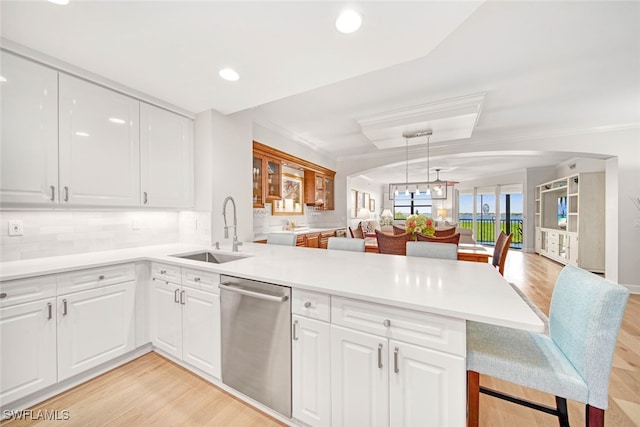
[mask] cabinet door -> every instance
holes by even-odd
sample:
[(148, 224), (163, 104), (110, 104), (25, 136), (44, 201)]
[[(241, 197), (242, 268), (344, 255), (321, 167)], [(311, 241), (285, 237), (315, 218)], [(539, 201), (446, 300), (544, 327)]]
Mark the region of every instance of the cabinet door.
[(264, 181), (263, 177), (264, 173), (264, 164), (262, 156), (254, 152), (253, 157), (253, 208), (264, 208)]
[(60, 187), (60, 200), (61, 204), (90, 205), (140, 206), (139, 121), (139, 101), (90, 83), (61, 73), (59, 77), (59, 111)]
[(58, 371), (59, 381), (63, 380), (133, 350), (135, 343), (135, 317), (134, 304), (135, 282), (126, 282), (119, 284), (57, 297), (58, 319)]
[(466, 373), (465, 358), (390, 340), (389, 347), (390, 373), (389, 385), (390, 403), (390, 426), (464, 426), (466, 421), (465, 413), (466, 407), (465, 377)]
[(322, 322), (299, 316), (293, 315), (293, 328), (292, 361), (293, 383), (292, 392), (293, 396), (293, 417), (313, 426), (330, 426), (331, 422), (330, 357), (331, 352), (330, 327), (328, 323)]
[(152, 342), (154, 346), (177, 358), (182, 358), (182, 310), (179, 302), (181, 286), (167, 281), (153, 280), (151, 290), (151, 332)]
[(574, 265), (578, 265), (579, 250), (579, 246), (578, 235), (570, 235), (569, 238), (569, 259), (570, 263)]
[(12, 306), (0, 309), (0, 405), (4, 405), (51, 385), (57, 381), (55, 302), (54, 298)]
[(184, 287), (181, 293), (180, 299), (182, 306), (182, 345), (182, 357), (184, 361), (219, 379), (220, 377), (220, 303), (219, 295)]
[[(334, 178), (325, 176), (324, 179), (324, 210), (334, 210)], [(366, 206), (367, 210), (370, 206)]]
[(193, 182), (193, 158), (192, 121), (184, 117), (144, 103), (140, 103), (140, 126), (141, 180), (142, 202), (143, 206), (162, 207), (188, 207), (192, 206)]
[(57, 202), (58, 170), (58, 73), (53, 70), (5, 52), (0, 52), (1, 73), (5, 80), (0, 83), (1, 122), (0, 191), (0, 202), (14, 204), (29, 203), (49, 204)]
[(275, 159), (265, 158), (266, 168), (266, 172), (265, 176), (266, 182), (264, 185), (266, 189), (266, 201), (268, 202), (282, 199), (282, 188), (281, 180), (282, 178), (281, 161)]
[(333, 427), (368, 426), (387, 426), (389, 422), (388, 380), (388, 361), (387, 340), (377, 336), (331, 325), (331, 337), (332, 423)]

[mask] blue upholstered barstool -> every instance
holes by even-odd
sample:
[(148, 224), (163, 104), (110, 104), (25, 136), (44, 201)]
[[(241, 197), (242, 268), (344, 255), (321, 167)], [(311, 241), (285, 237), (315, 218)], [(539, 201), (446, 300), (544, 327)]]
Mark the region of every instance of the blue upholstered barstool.
[[(624, 287), (573, 266), (566, 266), (560, 273), (553, 292), (550, 309), (550, 334), (546, 335), (469, 321), (467, 325), (468, 417), (468, 425), (474, 427), (478, 425), (479, 411), (479, 392), (520, 404), (558, 416), (561, 427), (569, 426), (566, 398), (586, 404), (586, 426), (604, 426), (604, 411), (608, 405), (608, 387), (612, 360), (618, 333), (629, 293)], [(498, 392), (479, 387), (479, 374), (487, 375), (506, 381), (555, 395), (557, 408), (540, 405)]]
[(410, 241), (406, 243), (406, 255), (411, 256), (426, 257), (430, 258), (445, 259), (457, 260), (457, 253), (458, 245), (451, 243), (444, 243), (417, 241)]
[(328, 240), (327, 249), (332, 250), (338, 250), (360, 252), (365, 252), (365, 239), (354, 238), (330, 237)]
[(269, 233), (267, 237), (267, 244), (272, 244), (286, 246), (295, 246), (296, 244), (297, 236), (292, 233)]

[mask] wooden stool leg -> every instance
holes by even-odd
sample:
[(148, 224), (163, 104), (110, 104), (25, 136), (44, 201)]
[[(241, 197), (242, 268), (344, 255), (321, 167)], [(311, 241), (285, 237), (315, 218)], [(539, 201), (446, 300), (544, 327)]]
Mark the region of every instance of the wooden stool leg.
[(560, 427), (569, 427), (569, 423), (567, 405), (566, 399), (558, 396), (556, 396), (556, 407), (557, 407), (559, 423)]
[(585, 416), (586, 420), (586, 427), (604, 427), (604, 410), (599, 408), (594, 407), (586, 404)]
[(468, 412), (467, 416), (468, 418), (467, 427), (478, 427), (479, 421), (479, 373), (472, 371), (467, 371), (467, 394)]

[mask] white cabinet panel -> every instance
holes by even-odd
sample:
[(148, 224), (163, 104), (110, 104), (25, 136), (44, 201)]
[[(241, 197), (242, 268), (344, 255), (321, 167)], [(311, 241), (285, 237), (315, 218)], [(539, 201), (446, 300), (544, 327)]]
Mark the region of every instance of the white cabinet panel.
[(135, 320), (134, 305), (135, 285), (133, 281), (120, 284), (57, 297), (58, 315), (58, 378), (62, 380), (112, 359), (133, 349), (135, 341)]
[(55, 298), (43, 300), (13, 306), (0, 309), (0, 336), (2, 343), (0, 350), (0, 406), (28, 395), (57, 382), (56, 349), (56, 325)]
[(0, 83), (1, 122), (0, 191), (0, 203), (5, 204), (17, 204), (26, 203), (49, 204), (57, 202), (58, 188), (58, 72), (48, 68), (5, 52), (0, 52), (1, 74), (7, 80)]
[(331, 360), (330, 356), (331, 352), (330, 327), (328, 323), (306, 318), (298, 315), (293, 315), (292, 376), (293, 380), (292, 389), (292, 397), (293, 417), (315, 427), (331, 425), (331, 395), (330, 384)]
[(159, 207), (191, 207), (193, 199), (193, 140), (192, 135), (193, 121), (187, 118), (141, 102), (140, 107), (140, 120), (141, 180), (142, 204), (146, 206)]
[(331, 374), (332, 384), (332, 423), (333, 427), (368, 426), (385, 426), (389, 425), (388, 378), (388, 362), (387, 339), (360, 332), (347, 329), (332, 325), (331, 334), (332, 370)]
[(464, 358), (443, 353), (391, 340), (389, 344), (390, 376), (389, 382), (390, 386), (390, 426), (464, 426), (466, 421), (465, 413), (466, 399), (465, 381), (466, 367)]
[(183, 304), (182, 323), (183, 342), (182, 357), (184, 361), (220, 379), (220, 300), (220, 296), (190, 288), (183, 288), (180, 300)]
[(181, 288), (179, 284), (157, 280), (153, 280), (151, 294), (151, 332), (153, 345), (169, 354), (178, 358), (182, 358), (182, 311), (179, 302)]
[(85, 205), (140, 206), (139, 125), (139, 101), (82, 80), (60, 73), (59, 78), (59, 114), (60, 200), (61, 204)]

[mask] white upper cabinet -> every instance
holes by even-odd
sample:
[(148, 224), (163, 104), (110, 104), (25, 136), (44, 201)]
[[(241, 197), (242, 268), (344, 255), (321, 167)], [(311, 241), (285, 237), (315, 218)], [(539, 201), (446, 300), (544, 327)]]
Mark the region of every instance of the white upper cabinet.
[(141, 179), (141, 202), (143, 206), (162, 207), (191, 207), (193, 197), (193, 157), (192, 120), (156, 107), (140, 102), (140, 123)]
[(0, 167), (0, 203), (5, 204), (51, 204), (57, 202), (58, 188), (58, 73), (54, 70), (5, 52), (0, 52), (1, 69), (0, 74), (3, 78), (0, 85), (1, 114), (0, 118), (1, 138)]
[(59, 150), (60, 178), (60, 205), (78, 205), (140, 206), (140, 198), (139, 101), (71, 76), (59, 73)]

